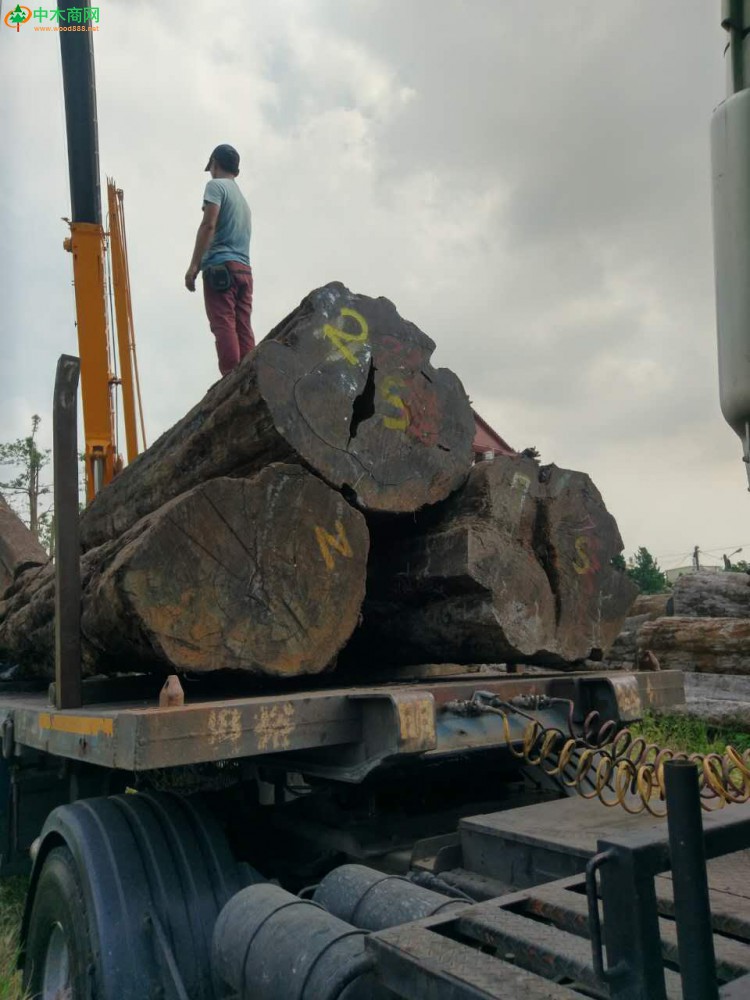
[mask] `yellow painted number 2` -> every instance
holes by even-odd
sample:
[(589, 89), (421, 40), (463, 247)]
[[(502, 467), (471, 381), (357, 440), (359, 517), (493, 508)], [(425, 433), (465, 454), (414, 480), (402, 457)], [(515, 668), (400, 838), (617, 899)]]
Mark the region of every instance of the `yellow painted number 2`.
[(347, 343), (361, 343), (366, 342), (368, 335), (368, 324), (364, 317), (353, 309), (346, 307), (341, 309), (340, 317), (351, 317), (359, 325), (360, 333), (352, 334), (327, 323), (323, 328), (323, 335), (330, 340), (346, 360), (352, 365), (358, 365), (357, 358), (347, 345)]

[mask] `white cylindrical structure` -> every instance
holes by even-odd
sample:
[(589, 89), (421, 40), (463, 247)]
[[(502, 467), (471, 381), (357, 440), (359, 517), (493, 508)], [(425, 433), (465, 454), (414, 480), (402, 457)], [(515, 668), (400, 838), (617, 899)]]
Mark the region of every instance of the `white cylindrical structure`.
[(730, 68), (729, 81), (730, 96), (712, 113), (711, 129), (713, 217), (720, 394), (721, 409), (726, 420), (742, 441), (744, 458), (750, 483), (750, 91), (747, 87), (744, 61), (748, 47), (745, 31), (750, 5), (747, 0), (723, 0), (722, 23), (731, 36), (728, 51)]

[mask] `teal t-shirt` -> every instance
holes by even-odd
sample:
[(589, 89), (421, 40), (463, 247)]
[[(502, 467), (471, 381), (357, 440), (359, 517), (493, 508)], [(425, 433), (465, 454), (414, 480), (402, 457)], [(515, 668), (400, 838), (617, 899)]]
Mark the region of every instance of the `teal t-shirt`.
[(251, 235), (251, 214), (250, 209), (235, 180), (227, 178), (210, 179), (206, 185), (203, 203), (218, 204), (220, 208), (214, 239), (201, 261), (201, 270), (230, 261), (237, 261), (250, 266), (249, 250)]

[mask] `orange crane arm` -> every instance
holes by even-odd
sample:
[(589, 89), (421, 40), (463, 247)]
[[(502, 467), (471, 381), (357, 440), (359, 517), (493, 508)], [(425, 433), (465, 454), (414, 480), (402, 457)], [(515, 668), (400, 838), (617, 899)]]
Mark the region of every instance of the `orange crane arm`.
[[(60, 32), (71, 199), (70, 236), (63, 245), (72, 253), (78, 339), (81, 368), (81, 394), (84, 426), (87, 497), (89, 501), (113, 478), (120, 461), (117, 454), (114, 393), (119, 380), (112, 373), (108, 332), (105, 271), (105, 233), (102, 225), (95, 81), (92, 33), (82, 32)], [(118, 310), (118, 335), (126, 342), (120, 353), (122, 363), (125, 419), (129, 460), (138, 453), (131, 357), (134, 353), (122, 214), (120, 208), (111, 214), (115, 230), (114, 279)], [(60, 0), (57, 7), (67, 13), (69, 7), (89, 7), (89, 0)]]

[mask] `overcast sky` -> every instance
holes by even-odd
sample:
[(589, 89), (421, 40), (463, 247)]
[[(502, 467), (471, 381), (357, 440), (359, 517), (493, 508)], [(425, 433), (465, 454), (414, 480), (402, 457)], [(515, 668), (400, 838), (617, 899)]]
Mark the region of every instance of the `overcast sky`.
[[(698, 545), (719, 555), (750, 541), (749, 502), (739, 440), (722, 420), (718, 400), (710, 214), (709, 117), (725, 92), (719, 0), (247, 0), (220, 4), (102, 0), (95, 42), (101, 167), (124, 188), (136, 330), (148, 433), (151, 440), (186, 413), (219, 374), (201, 298), (182, 286), (201, 210), (205, 160), (215, 144), (230, 141), (242, 154), (239, 182), (253, 210), (254, 326), (259, 339), (315, 287), (339, 279), (356, 292), (388, 297), (438, 343), (434, 362), (457, 371), (478, 411), (516, 448), (536, 445), (545, 461), (590, 473), (620, 525), (627, 555), (644, 544), (669, 568)], [(3, 253), (0, 274), (0, 441), (24, 435), (34, 412), (42, 414), (44, 437), (51, 439), (50, 397), (57, 356), (76, 352), (71, 260), (61, 249), (69, 200), (58, 36), (0, 27), (0, 205)]]

